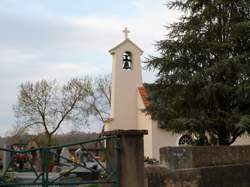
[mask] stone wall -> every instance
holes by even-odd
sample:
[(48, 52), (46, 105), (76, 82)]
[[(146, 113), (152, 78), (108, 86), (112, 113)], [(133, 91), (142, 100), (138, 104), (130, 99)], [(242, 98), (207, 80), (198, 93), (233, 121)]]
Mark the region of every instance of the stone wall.
[(171, 169), (191, 168), (195, 168), (211, 166), (238, 164), (250, 162), (250, 146), (191, 146), (189, 147), (165, 147), (160, 149), (160, 160), (163, 165), (165, 165)]
[(145, 181), (146, 187), (250, 187), (250, 146), (211, 146), (209, 147), (166, 147), (161, 149), (161, 165), (155, 166), (146, 166), (145, 171)]
[(173, 171), (168, 174), (165, 179), (165, 187), (249, 187), (250, 185), (250, 179), (249, 175), (250, 171), (250, 163), (247, 164), (233, 165), (215, 166), (200, 168), (185, 169)]
[(166, 167), (157, 165), (145, 165), (145, 187), (164, 187), (166, 186), (165, 181), (170, 172)]
[(205, 167), (199, 168), (180, 169), (174, 170), (170, 170), (163, 166), (145, 166), (145, 187), (250, 187), (250, 163), (246, 163), (244, 164), (226, 165)]

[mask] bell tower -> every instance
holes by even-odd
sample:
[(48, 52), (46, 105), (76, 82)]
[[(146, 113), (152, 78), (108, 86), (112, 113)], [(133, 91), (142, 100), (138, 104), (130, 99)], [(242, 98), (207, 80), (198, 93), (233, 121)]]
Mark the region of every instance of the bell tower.
[(123, 31), (126, 38), (119, 44), (113, 48), (109, 51), (112, 56), (112, 75), (111, 110), (111, 115), (105, 128), (106, 130), (125, 129), (123, 130), (133, 129), (137, 129), (137, 111), (138, 113), (137, 104), (137, 87), (142, 85), (141, 60), (141, 56), (143, 52), (136, 44), (129, 39), (128, 35), (130, 31), (126, 27)]

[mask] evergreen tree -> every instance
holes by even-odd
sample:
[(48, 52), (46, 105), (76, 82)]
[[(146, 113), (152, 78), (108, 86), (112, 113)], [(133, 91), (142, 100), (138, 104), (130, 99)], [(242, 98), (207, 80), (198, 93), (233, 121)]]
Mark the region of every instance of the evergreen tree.
[(208, 136), (210, 144), (231, 145), (237, 138), (245, 133), (250, 133), (250, 0), (176, 0), (171, 2), (167, 5), (172, 9), (179, 9), (184, 13), (179, 21), (167, 27), (170, 32), (165, 39), (157, 42), (157, 48), (160, 53), (159, 57), (150, 57), (148, 67), (150, 69), (158, 70), (157, 80), (153, 88), (154, 92), (148, 96), (152, 105), (146, 111), (151, 114), (152, 118), (158, 121), (160, 126), (175, 133), (179, 133), (188, 132), (196, 135), (202, 144), (206, 143)]

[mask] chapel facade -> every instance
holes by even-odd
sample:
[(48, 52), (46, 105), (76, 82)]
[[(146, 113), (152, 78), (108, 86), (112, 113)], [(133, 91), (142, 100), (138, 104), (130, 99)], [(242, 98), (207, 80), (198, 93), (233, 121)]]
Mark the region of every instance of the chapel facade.
[[(188, 134), (174, 134), (158, 127), (157, 121), (152, 120), (150, 116), (142, 111), (150, 104), (148, 100), (148, 94), (142, 80), (141, 59), (143, 52), (143, 50), (134, 43), (128, 36), (129, 32), (127, 28), (124, 29), (125, 38), (122, 42), (110, 50), (109, 52), (112, 56), (112, 80), (111, 103), (111, 116), (105, 122), (105, 131), (118, 130), (118, 129), (127, 130), (135, 129), (138, 130), (148, 130), (148, 135), (144, 136), (144, 151), (145, 157), (159, 159), (159, 148), (167, 146), (175, 146), (186, 145), (192, 142), (192, 136)], [(250, 144), (250, 137), (241, 137), (233, 144)]]

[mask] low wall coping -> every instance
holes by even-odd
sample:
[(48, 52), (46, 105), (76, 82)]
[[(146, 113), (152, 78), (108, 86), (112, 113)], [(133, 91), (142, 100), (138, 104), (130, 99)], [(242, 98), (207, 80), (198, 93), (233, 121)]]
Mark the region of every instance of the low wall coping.
[(122, 135), (129, 136), (137, 136), (146, 135), (148, 134), (148, 130), (135, 130), (133, 129), (127, 130), (117, 129), (119, 130), (106, 131), (102, 134), (105, 136), (109, 136), (114, 135), (120, 136)]

